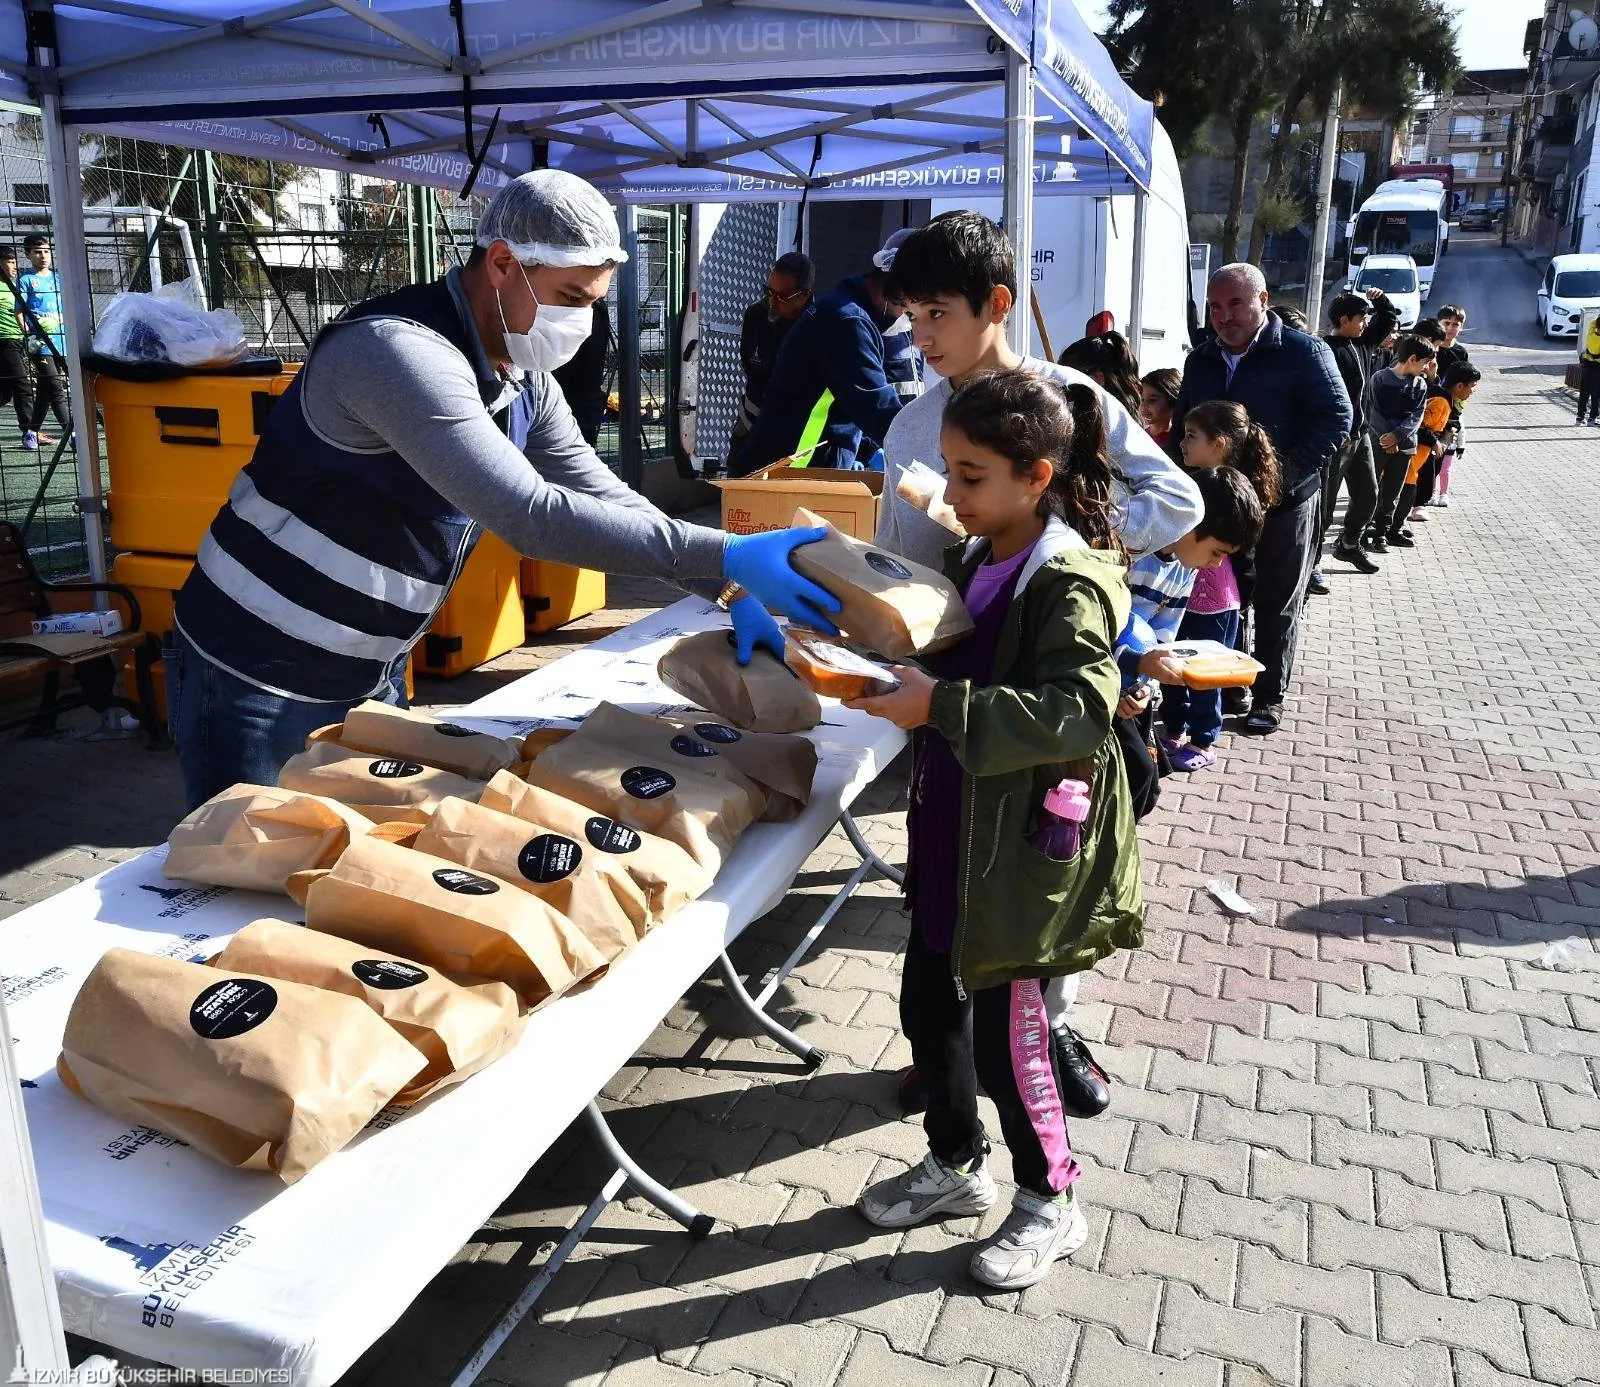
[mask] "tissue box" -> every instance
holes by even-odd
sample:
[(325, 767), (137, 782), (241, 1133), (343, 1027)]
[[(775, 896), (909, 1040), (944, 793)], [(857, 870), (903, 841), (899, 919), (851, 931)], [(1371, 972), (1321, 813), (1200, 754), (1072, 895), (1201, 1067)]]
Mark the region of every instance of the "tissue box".
[(64, 614), (30, 622), (33, 635), (58, 634), (84, 634), (107, 637), (120, 633), (123, 629), (123, 620), (120, 612), (113, 609)]

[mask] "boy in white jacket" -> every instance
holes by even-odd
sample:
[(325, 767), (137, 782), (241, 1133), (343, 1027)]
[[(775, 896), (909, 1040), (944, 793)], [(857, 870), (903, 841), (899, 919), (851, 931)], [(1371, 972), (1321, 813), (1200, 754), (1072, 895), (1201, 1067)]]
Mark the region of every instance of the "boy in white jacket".
[(900, 475), (914, 460), (944, 474), (939, 444), (941, 418), (953, 388), (981, 371), (1022, 368), (1064, 384), (1083, 383), (1096, 391), (1105, 420), (1110, 459), (1117, 476), (1114, 523), (1133, 558), (1162, 547), (1195, 529), (1203, 510), (1197, 489), (1120, 403), (1084, 374), (1041, 359), (1017, 355), (1006, 343), (1005, 324), (1015, 302), (1016, 276), (1013, 250), (998, 225), (974, 211), (949, 212), (912, 234), (900, 246), (890, 272), (895, 297), (905, 304), (915, 343), (936, 381), (898, 413), (885, 438), (886, 473), (875, 543), (937, 570), (952, 534), (897, 492)]

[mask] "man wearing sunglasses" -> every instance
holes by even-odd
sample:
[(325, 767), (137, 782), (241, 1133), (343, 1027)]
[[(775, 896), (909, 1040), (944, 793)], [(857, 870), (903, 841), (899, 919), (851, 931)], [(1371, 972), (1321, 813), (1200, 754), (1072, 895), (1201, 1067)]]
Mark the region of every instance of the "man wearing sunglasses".
[(730, 468), (736, 468), (741, 450), (761, 408), (781, 345), (793, 325), (812, 307), (815, 272), (811, 260), (799, 251), (782, 255), (772, 267), (763, 296), (746, 307), (741, 330), (740, 355), (747, 384), (729, 446)]

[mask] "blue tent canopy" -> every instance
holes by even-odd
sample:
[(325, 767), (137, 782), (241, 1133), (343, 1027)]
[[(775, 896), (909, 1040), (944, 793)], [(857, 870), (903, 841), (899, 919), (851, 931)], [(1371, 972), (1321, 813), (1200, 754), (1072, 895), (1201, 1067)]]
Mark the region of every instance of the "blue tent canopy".
[(1130, 91), (1070, 0), (687, 0), (582, 0), (531, 7), (521, 0), (463, 0), (458, 21), (442, 0), (165, 0), (63, 0), (32, 18), (34, 44), (54, 36), (53, 69), (41, 68), (21, 0), (0, 0), (0, 97), (28, 101), (30, 90), (55, 85), (63, 125), (459, 188), (476, 164), (485, 189), (540, 163), (567, 168), (591, 179), (618, 201), (897, 197), (1000, 188), (1004, 180), (1004, 83), (1008, 49), (1031, 63), (1040, 99), (1034, 129), (1034, 183), (1040, 192), (1130, 191), (1149, 182), (1153, 117), (1150, 106)]
[[(0, 97), (42, 106), (69, 351), (81, 352), (89, 323), (77, 130), (97, 131), (448, 187), (490, 188), (533, 167), (560, 166), (587, 177), (617, 202), (898, 198), (1000, 190), (1019, 264), (1029, 264), (1033, 193), (1135, 193), (1133, 331), (1141, 320), (1142, 227), (1152, 166), (1153, 110), (1128, 88), (1069, 0), (513, 0), (0, 0)], [(72, 392), (81, 496), (99, 496), (97, 439), (85, 390)], [(83, 507), (92, 576), (105, 578), (99, 505)], [(1009, 331), (1026, 343), (1029, 284), (1022, 280)]]

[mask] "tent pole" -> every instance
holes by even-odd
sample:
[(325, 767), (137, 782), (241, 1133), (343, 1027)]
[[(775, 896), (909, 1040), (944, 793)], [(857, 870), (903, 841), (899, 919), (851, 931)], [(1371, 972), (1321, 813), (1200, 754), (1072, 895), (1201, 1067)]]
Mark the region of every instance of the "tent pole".
[(640, 295), (637, 208), (627, 202), (618, 209), (623, 246), (629, 258), (617, 271), (617, 325), (619, 423), (618, 434), (619, 470), (622, 481), (637, 492), (643, 489), (643, 475), (639, 325)]
[[(90, 381), (80, 364), (88, 349), (92, 319), (83, 210), (84, 201), (77, 130), (62, 125), (59, 92), (48, 82), (40, 95), (55, 243), (55, 262), (61, 281), (66, 344), (65, 357), (77, 373), (69, 392), (76, 447), (78, 496), (91, 582), (105, 583), (108, 575), (100, 473), (99, 442)], [(54, 51), (40, 48), (41, 66), (56, 67)]]
[(1129, 345), (1135, 357), (1139, 357), (1142, 351), (1145, 299), (1145, 271), (1148, 242), (1147, 227), (1149, 196), (1144, 189), (1136, 187), (1134, 193), (1134, 216), (1131, 293), (1129, 323)]
[(1031, 332), (1031, 296), (1032, 245), (1034, 76), (1027, 59), (1007, 48), (1005, 91), (1005, 176), (1003, 213), (1006, 233), (1014, 249), (1018, 289), (1017, 298), (1007, 322), (1008, 346), (1023, 356), (1029, 355)]

